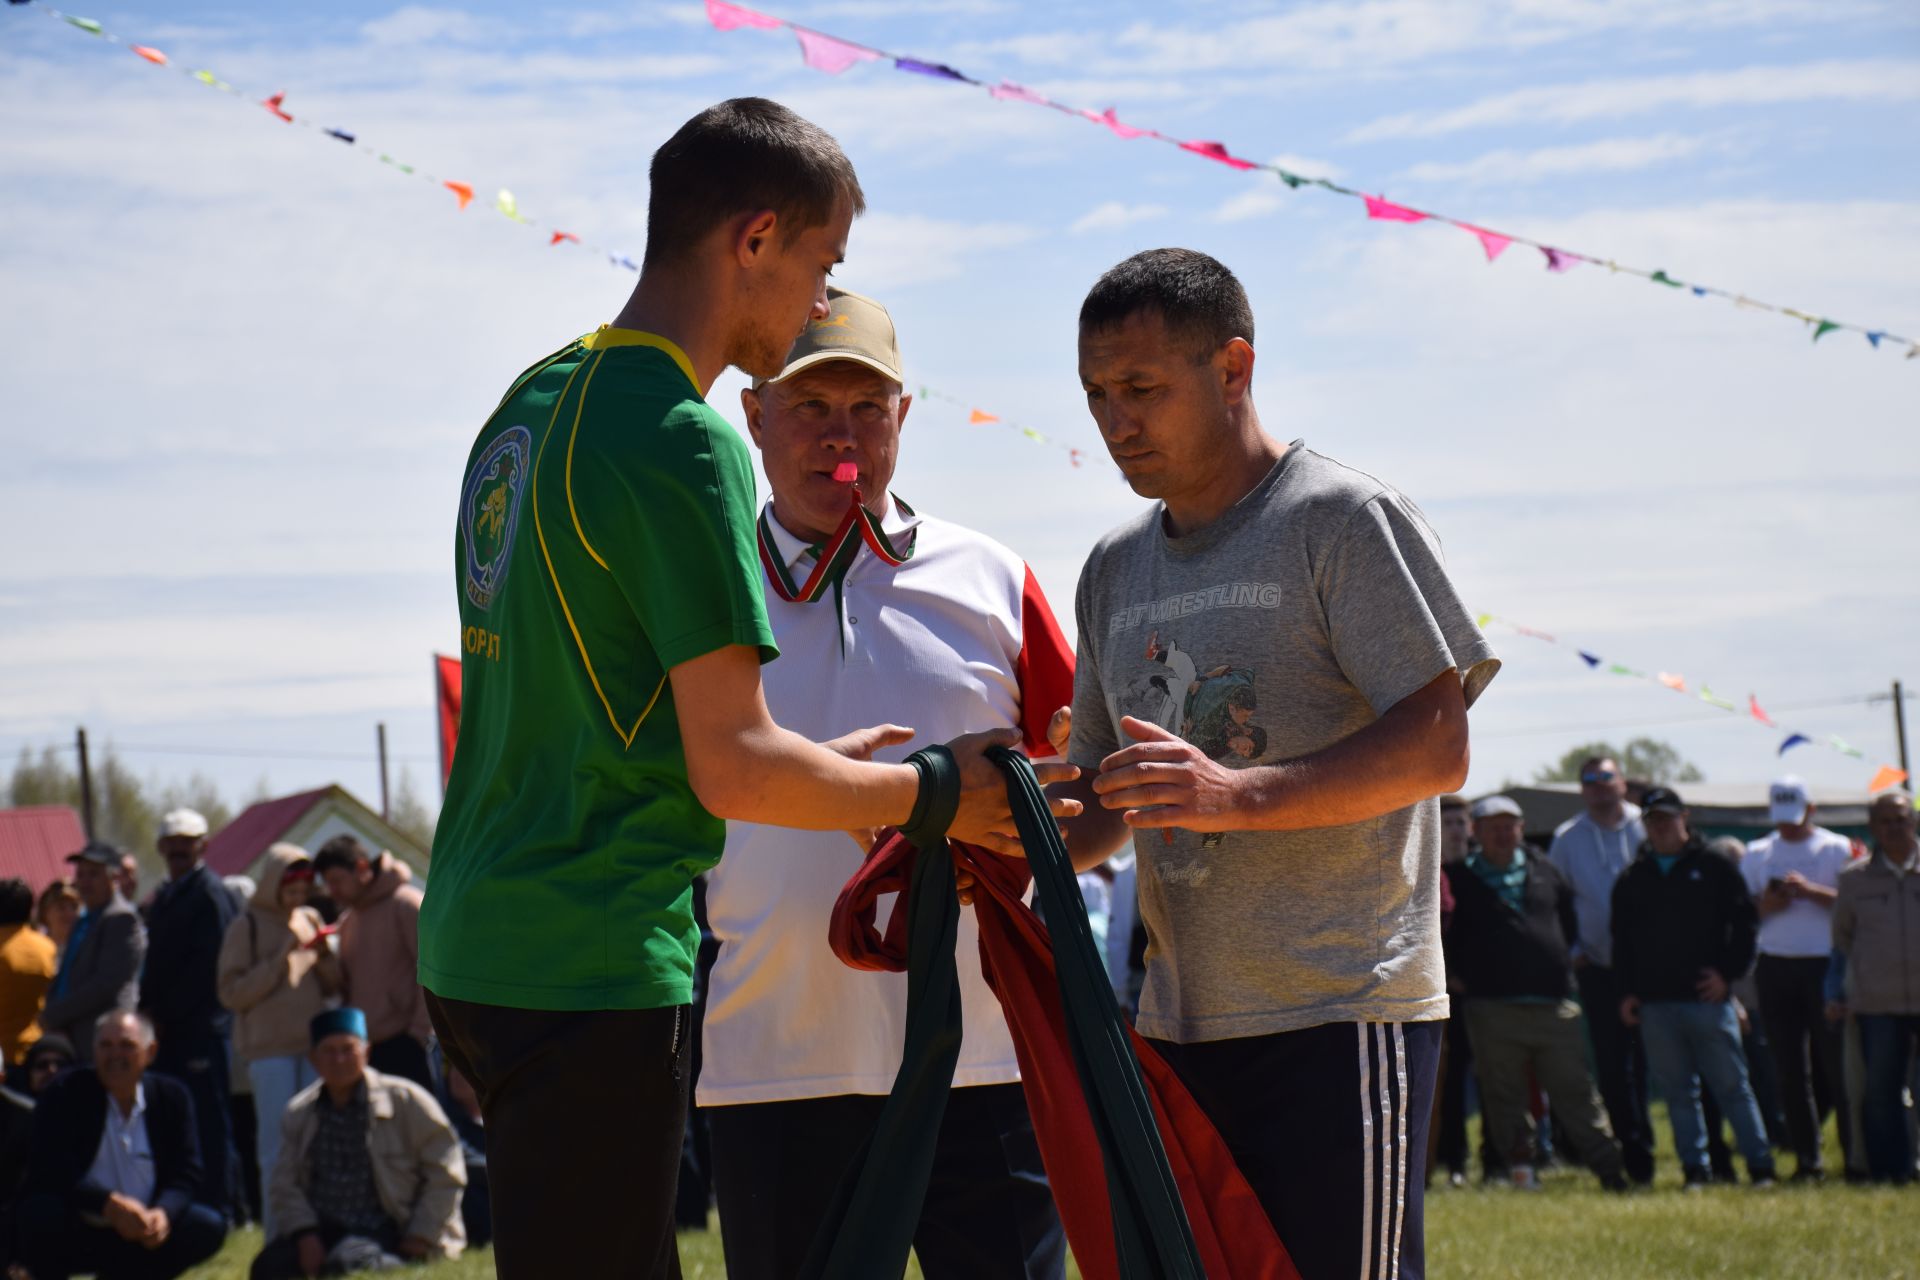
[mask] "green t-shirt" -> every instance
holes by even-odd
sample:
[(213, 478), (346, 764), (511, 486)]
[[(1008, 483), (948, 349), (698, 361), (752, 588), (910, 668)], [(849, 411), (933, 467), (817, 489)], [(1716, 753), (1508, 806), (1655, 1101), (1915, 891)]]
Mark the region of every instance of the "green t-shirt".
[(507, 1007), (552, 1010), (640, 1009), (688, 1003), (697, 940), (691, 882), (721, 856), (725, 826), (699, 803), (689, 784), (668, 669), (734, 643), (758, 646), (765, 661), (778, 654), (764, 605), (755, 539), (755, 483), (750, 454), (736, 431), (704, 402), (684, 352), (656, 335), (604, 327), (523, 373), (477, 437), (463, 482), (455, 549), (463, 635), (462, 718), (420, 923), (420, 981), (442, 997)]

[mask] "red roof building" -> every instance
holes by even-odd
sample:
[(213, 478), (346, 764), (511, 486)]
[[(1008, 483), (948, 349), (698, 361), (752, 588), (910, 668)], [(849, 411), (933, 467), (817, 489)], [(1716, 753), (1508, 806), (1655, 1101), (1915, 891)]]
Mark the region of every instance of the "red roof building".
[(388, 850), (413, 869), (416, 884), (424, 884), (430, 854), (342, 787), (331, 786), (260, 802), (250, 806), (209, 839), (204, 862), (218, 875), (250, 875), (270, 845), (281, 841), (298, 845), (312, 852), (337, 834), (353, 834), (372, 851)]
[(69, 806), (52, 805), (0, 810), (0, 877), (17, 877), (23, 880), (36, 895), (51, 882), (68, 877), (70, 869), (66, 859), (85, 845), (86, 837), (79, 815)]

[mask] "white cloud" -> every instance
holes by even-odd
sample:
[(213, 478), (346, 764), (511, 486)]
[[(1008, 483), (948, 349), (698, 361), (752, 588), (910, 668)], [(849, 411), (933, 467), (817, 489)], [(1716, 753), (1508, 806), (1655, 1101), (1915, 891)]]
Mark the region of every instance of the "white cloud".
[(1077, 235), (1091, 231), (1120, 229), (1137, 223), (1163, 218), (1170, 212), (1166, 205), (1142, 204), (1132, 205), (1119, 201), (1108, 201), (1099, 205), (1073, 222), (1068, 230)]
[(1475, 128), (1516, 126), (1546, 121), (1561, 124), (1628, 117), (1683, 108), (1713, 108), (1832, 101), (1896, 103), (1920, 101), (1920, 61), (1895, 59), (1836, 59), (1790, 66), (1752, 66), (1729, 71), (1706, 71), (1587, 81), (1583, 83), (1535, 87), (1497, 94), (1451, 110), (1407, 112), (1378, 119), (1348, 133), (1347, 142), (1439, 136)]
[(457, 9), (415, 5), (409, 5), (362, 24), (361, 33), (375, 44), (396, 45), (414, 45), (441, 42), (476, 43), (500, 38), (510, 29), (506, 23)]
[(1280, 190), (1261, 186), (1230, 198), (1217, 207), (1210, 216), (1216, 222), (1236, 222), (1265, 216), (1280, 211), (1289, 201), (1289, 197)]
[[(970, 223), (916, 214), (895, 214), (882, 211), (870, 213), (856, 223), (849, 243), (849, 266), (842, 274), (861, 292), (882, 293), (891, 289), (955, 278), (976, 265), (975, 260), (1026, 244), (1040, 236), (1038, 229), (1005, 222)], [(991, 273), (995, 268), (990, 260), (978, 268)]]
[(1407, 169), (1401, 176), (1408, 181), (1477, 184), (1522, 184), (1571, 175), (1633, 171), (1694, 156), (1709, 144), (1705, 137), (1668, 133), (1648, 137), (1607, 139), (1583, 144), (1527, 150), (1502, 149), (1459, 162), (1424, 162)]

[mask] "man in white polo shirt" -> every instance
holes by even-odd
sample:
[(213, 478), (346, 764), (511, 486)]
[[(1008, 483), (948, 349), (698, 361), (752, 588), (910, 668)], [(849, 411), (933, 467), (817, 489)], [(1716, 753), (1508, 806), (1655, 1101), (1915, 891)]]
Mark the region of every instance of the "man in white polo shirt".
[[(1831, 917), (1841, 870), (1852, 860), (1851, 845), (1844, 837), (1813, 824), (1814, 808), (1804, 782), (1788, 775), (1771, 784), (1769, 817), (1776, 830), (1751, 844), (1740, 868), (1760, 914), (1756, 976), (1763, 1028), (1774, 1057), (1780, 1093), (1797, 1159), (1795, 1181), (1816, 1181), (1824, 1177), (1820, 1135), (1825, 1116), (1830, 1110), (1844, 1117), (1842, 1045), (1838, 1029), (1824, 1017), (1824, 980), (1832, 944)], [(1849, 1137), (1845, 1123), (1840, 1126), (1843, 1146)]]
[[(1049, 716), (1072, 699), (1073, 657), (1033, 576), (1019, 557), (984, 535), (917, 512), (888, 493), (907, 409), (893, 322), (879, 303), (829, 288), (829, 314), (802, 333), (780, 374), (743, 392), (743, 406), (773, 494), (757, 527), (770, 622), (783, 656), (762, 671), (768, 708), (783, 726), (826, 738), (878, 720), (912, 725), (918, 741), (941, 741), (967, 731), (1019, 726), (1030, 754), (1046, 756)], [(697, 1103), (709, 1109), (714, 1176), (729, 1277), (768, 1280), (795, 1275), (842, 1176), (875, 1124), (901, 1061), (907, 975), (859, 972), (843, 966), (827, 947), (828, 920), (840, 886), (862, 865), (863, 851), (845, 836), (731, 822), (723, 856), (709, 878), (706, 909), (721, 948), (710, 978)], [(975, 918), (964, 913), (957, 946), (964, 1020), (963, 1043), (914, 1247), (927, 1277), (1061, 1277), (1066, 1246), (1019, 1085), (1016, 1058), (1000, 1007), (981, 976)], [(899, 759), (912, 744), (878, 754)]]

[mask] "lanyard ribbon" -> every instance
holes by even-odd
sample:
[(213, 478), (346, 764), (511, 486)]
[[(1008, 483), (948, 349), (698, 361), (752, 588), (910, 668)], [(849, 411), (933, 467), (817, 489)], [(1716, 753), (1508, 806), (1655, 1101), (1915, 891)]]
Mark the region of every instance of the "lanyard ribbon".
[[(774, 540), (770, 522), (770, 506), (762, 510), (756, 530), (760, 559), (776, 594), (784, 601), (810, 603), (818, 601), (830, 586), (837, 588), (864, 543), (883, 561), (894, 568), (908, 561), (914, 553), (913, 540), (909, 536), (904, 550), (896, 547), (881, 526), (880, 520), (865, 508), (858, 486), (852, 489), (849, 509), (831, 538), (808, 548), (816, 555), (816, 563), (803, 585), (796, 585)], [(915, 513), (895, 496), (894, 501), (909, 518)]]

